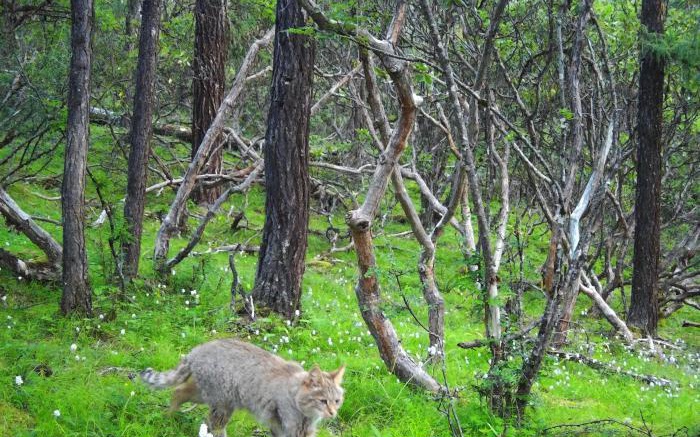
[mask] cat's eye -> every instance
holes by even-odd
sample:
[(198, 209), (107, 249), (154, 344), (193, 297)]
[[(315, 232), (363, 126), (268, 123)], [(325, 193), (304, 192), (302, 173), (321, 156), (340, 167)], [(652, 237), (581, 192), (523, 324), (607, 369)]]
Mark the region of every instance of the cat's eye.
[(328, 403), (328, 400), (326, 399), (322, 399), (321, 402), (325, 405), (329, 404)]
[(335, 402), (336, 404), (340, 403), (340, 399), (336, 399)]

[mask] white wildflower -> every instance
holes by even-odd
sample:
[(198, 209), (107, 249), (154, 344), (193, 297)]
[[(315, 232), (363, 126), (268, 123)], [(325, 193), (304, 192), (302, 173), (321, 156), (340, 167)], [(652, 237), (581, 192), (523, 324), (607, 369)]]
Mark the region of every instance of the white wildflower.
[(125, 329), (122, 328), (120, 331), (121, 336), (122, 335), (125, 335)]
[(208, 432), (208, 428), (206, 424), (202, 423), (200, 426), (198, 437), (213, 437), (213, 434), (212, 434)]
[(70, 345), (70, 350), (71, 352), (75, 352), (76, 351), (78, 347), (77, 344), (74, 343)]
[(17, 386), (21, 386), (23, 383), (24, 382), (22, 376), (18, 375), (19, 376), (15, 376), (15, 383)]
[(60, 417), (61, 415), (60, 410), (57, 409), (53, 411), (53, 415), (56, 417)]

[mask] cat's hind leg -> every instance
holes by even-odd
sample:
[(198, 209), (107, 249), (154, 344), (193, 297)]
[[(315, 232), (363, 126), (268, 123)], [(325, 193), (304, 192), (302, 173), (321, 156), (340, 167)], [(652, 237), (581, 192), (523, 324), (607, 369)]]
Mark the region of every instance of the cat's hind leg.
[(177, 412), (182, 404), (189, 401), (197, 403), (201, 403), (200, 394), (195, 381), (193, 377), (189, 377), (186, 381), (176, 387), (173, 393), (170, 408), (170, 413), (174, 413)]
[(210, 410), (208, 423), (210, 431), (214, 437), (226, 437), (226, 427), (230, 419), (233, 412), (232, 408), (224, 406), (210, 406)]

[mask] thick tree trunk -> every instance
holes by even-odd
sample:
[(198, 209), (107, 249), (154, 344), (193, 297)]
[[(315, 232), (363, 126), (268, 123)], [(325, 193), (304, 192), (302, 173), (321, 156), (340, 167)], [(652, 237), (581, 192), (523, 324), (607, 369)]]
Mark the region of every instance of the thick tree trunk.
[(306, 14), (296, 0), (278, 0), (271, 96), (264, 150), (266, 193), (266, 216), (255, 284), (252, 294), (255, 304), (266, 307), (289, 318), (299, 309), (301, 293), (301, 282), (305, 265), (309, 203), (308, 142), (315, 46), (313, 38), (306, 35), (292, 33), (289, 29), (303, 27), (306, 22)]
[[(657, 56), (644, 42), (646, 37), (642, 34), (639, 95), (637, 125), (638, 147), (637, 152), (637, 183), (635, 209), (635, 231), (631, 304), (628, 315), (628, 324), (642, 330), (649, 335), (655, 335), (658, 322), (658, 294), (657, 285), (659, 273), (661, 176), (661, 160), (663, 113), (663, 93), (665, 61), (661, 56)], [(643, 0), (641, 16), (642, 31), (646, 30), (652, 35), (663, 35), (666, 8), (664, 0)]]
[(140, 33), (138, 65), (136, 75), (136, 96), (134, 100), (134, 109), (131, 133), (131, 146), (128, 163), (128, 171), (127, 192), (124, 209), (124, 213), (127, 230), (127, 239), (122, 242), (123, 264), (123, 273), (127, 280), (138, 275), (145, 200), (145, 194), (147, 179), (147, 166), (150, 153), (150, 143), (152, 135), (152, 117), (154, 102), (153, 91), (155, 80), (160, 18), (160, 0), (144, 0), (143, 7), (142, 27)]
[(76, 312), (90, 315), (92, 311), (91, 302), (91, 290), (88, 282), (87, 261), (84, 231), (84, 194), (89, 134), (89, 90), (92, 55), (91, 39), (93, 12), (93, 0), (71, 0), (72, 25), (71, 32), (71, 49), (72, 53), (69, 74), (67, 140), (64, 161), (64, 169), (62, 191), (63, 245), (63, 293), (61, 303), (61, 309), (64, 315)]
[[(227, 0), (197, 0), (195, 6), (195, 43), (194, 60), (192, 128), (192, 155), (193, 159), (209, 127), (216, 116), (217, 111), (224, 97), (225, 87), (225, 67), (227, 56), (228, 22), (227, 11)], [(197, 203), (214, 203), (223, 191), (221, 186), (215, 187), (201, 187), (194, 191), (193, 198)], [(222, 164), (223, 148), (215, 147), (209, 157), (208, 162), (203, 170), (206, 174), (220, 174)], [(220, 137), (213, 141), (220, 142)]]

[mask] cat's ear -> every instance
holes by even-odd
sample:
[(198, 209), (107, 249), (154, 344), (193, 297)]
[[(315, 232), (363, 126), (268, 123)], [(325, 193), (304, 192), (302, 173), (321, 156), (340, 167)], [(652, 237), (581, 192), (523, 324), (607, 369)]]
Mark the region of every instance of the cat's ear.
[(317, 386), (321, 384), (323, 376), (323, 372), (322, 372), (316, 363), (308, 373), (306, 380), (307, 386)]
[(345, 364), (344, 364), (338, 369), (330, 373), (331, 378), (332, 378), (336, 385), (340, 385), (341, 382), (346, 368)]

